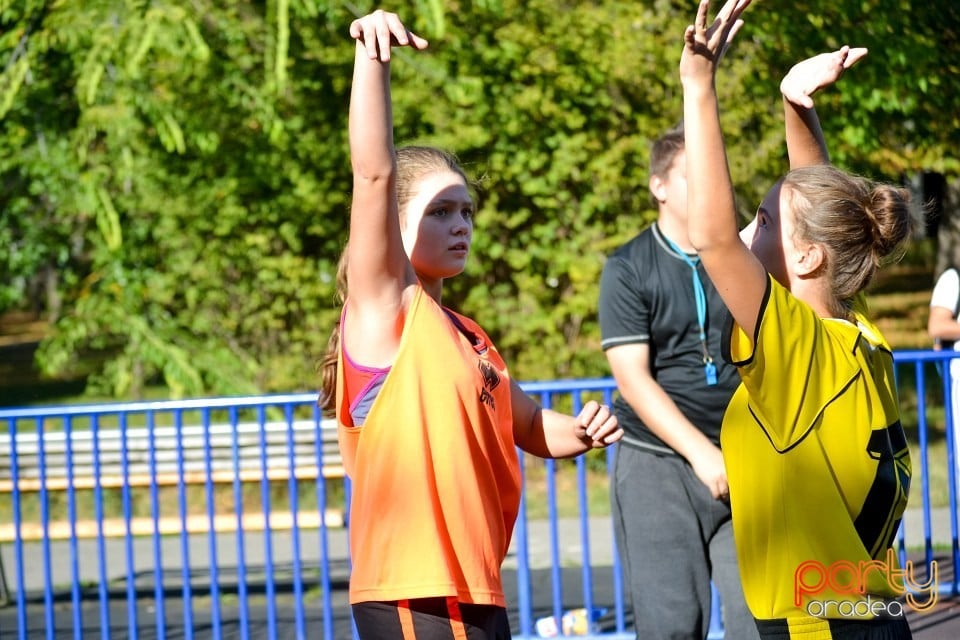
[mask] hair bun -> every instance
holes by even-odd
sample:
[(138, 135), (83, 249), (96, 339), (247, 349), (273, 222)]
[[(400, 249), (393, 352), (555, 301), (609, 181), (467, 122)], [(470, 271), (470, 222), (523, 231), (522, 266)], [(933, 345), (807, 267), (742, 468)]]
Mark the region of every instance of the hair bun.
[(868, 200), (864, 206), (867, 215), (874, 224), (875, 250), (880, 258), (886, 257), (895, 251), (909, 238), (913, 224), (913, 220), (909, 210), (910, 195), (907, 190), (887, 184), (876, 184), (868, 195)]

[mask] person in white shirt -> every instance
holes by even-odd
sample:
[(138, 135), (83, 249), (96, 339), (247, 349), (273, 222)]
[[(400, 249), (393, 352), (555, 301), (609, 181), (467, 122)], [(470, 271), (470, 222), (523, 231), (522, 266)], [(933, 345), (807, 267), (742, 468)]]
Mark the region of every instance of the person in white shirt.
[[(960, 351), (960, 322), (957, 317), (960, 310), (960, 272), (952, 267), (945, 270), (939, 277), (932, 292), (928, 322), (928, 334), (934, 341), (934, 349)], [(960, 357), (956, 357), (949, 361), (949, 366), (943, 366), (941, 370), (949, 372), (951, 404), (951, 423), (949, 427), (953, 430), (955, 453), (954, 459), (960, 462)], [(960, 468), (955, 473), (958, 494), (960, 492)]]

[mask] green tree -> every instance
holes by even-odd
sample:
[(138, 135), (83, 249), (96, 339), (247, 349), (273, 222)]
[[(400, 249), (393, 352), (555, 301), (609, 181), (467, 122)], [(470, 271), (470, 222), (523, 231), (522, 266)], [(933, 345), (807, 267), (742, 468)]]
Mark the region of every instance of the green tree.
[[(0, 310), (32, 308), (47, 315), (53, 328), (37, 359), (49, 375), (90, 374), (90, 389), (135, 398), (147, 382), (160, 381), (175, 395), (243, 393), (314, 387), (313, 365), (338, 314), (333, 273), (346, 233), (350, 178), (345, 132), (353, 47), (346, 30), (353, 17), (373, 7), (321, 0), (89, 0), (0, 2)], [(432, 43), (428, 55), (398, 55), (393, 67), (397, 143), (431, 143), (456, 151), (478, 181), (482, 204), (468, 273), (451, 282), (445, 302), (477, 318), (493, 336), (519, 379), (607, 375), (596, 319), (597, 282), (606, 255), (656, 217), (646, 188), (649, 141), (679, 120), (681, 109), (677, 70), (682, 33), (695, 8), (688, 0), (557, 2), (545, 0), (420, 0), (403, 17)], [(789, 3), (757, 1), (721, 72), (720, 87), (732, 171), (745, 215), (786, 167), (778, 80), (797, 59), (847, 43), (871, 48), (868, 58), (817, 102), (836, 163), (877, 178), (895, 179), (928, 169), (957, 180), (958, 10), (952, 0), (933, 0), (905, 21), (907, 0), (810, 1)]]
[[(11, 53), (6, 75), (2, 176), (8, 187), (1, 213), (12, 240), (5, 264), (13, 273), (4, 292), (7, 305), (40, 273), (53, 273), (57, 301), (37, 300), (56, 322), (38, 357), (47, 372), (61, 375), (85, 363), (91, 366), (93, 388), (119, 396), (136, 395), (145, 381), (160, 377), (174, 395), (248, 392), (306, 386), (312, 382), (310, 365), (324, 339), (316, 329), (333, 321), (332, 269), (338, 254), (346, 196), (337, 167), (346, 165), (338, 120), (348, 66), (316, 73), (342, 57), (328, 30), (332, 24), (308, 4), (279, 0), (261, 8), (248, 2), (219, 3), (79, 2), (26, 4), (4, 10), (3, 49)], [(287, 73), (301, 64), (305, 81), (293, 91)], [(310, 27), (295, 38), (288, 31), (293, 18)], [(28, 69), (18, 83), (19, 65)]]

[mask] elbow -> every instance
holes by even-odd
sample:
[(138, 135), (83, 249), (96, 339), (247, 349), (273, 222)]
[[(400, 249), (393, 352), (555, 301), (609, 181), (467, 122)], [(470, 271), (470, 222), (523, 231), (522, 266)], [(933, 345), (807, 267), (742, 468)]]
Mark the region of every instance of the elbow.
[(688, 241), (696, 253), (700, 255), (711, 252), (740, 251), (749, 246), (736, 226), (722, 229), (717, 228), (705, 229), (699, 229), (692, 225), (688, 230)]
[(391, 160), (386, 162), (366, 161), (355, 161), (352, 166), (355, 185), (363, 184), (370, 185), (381, 184), (395, 179), (397, 171), (396, 163)]
[(697, 230), (690, 228), (688, 235), (688, 240), (694, 251), (698, 254), (702, 254), (713, 249), (718, 245), (716, 237), (710, 234), (701, 232), (698, 233)]
[(694, 232), (692, 230), (688, 235), (688, 240), (695, 253), (699, 254), (708, 248), (709, 243), (707, 238)]

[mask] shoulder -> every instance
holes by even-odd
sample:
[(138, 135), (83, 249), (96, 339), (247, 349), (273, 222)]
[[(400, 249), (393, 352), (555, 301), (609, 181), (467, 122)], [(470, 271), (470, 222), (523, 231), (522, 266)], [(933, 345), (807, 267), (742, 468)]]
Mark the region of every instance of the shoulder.
[(604, 270), (635, 270), (650, 262), (659, 246), (652, 225), (615, 249), (606, 259)]
[(939, 287), (942, 286), (956, 286), (960, 281), (960, 273), (956, 268), (950, 267), (945, 270), (938, 278), (935, 286)]
[(943, 280), (956, 280), (960, 279), (960, 273), (957, 268), (953, 267), (947, 267), (941, 274), (938, 279), (938, 281)]
[(655, 229), (656, 225), (651, 224), (622, 245), (615, 251), (613, 255), (632, 255), (649, 251), (653, 247), (657, 245), (657, 234)]
[[(740, 353), (750, 353), (753, 348), (757, 356), (766, 355), (780, 361), (783, 352), (796, 354), (807, 353), (816, 348), (826, 346), (816, 337), (825, 329), (824, 321), (808, 304), (797, 298), (779, 282), (768, 274), (766, 291), (761, 305), (755, 336), (741, 336), (745, 342), (739, 346)], [(739, 364), (743, 361), (742, 356), (735, 359)], [(852, 330), (854, 325), (845, 322)]]
[(930, 306), (938, 306), (945, 307), (954, 311), (956, 310), (960, 296), (960, 272), (955, 268), (949, 268), (941, 274), (934, 287), (931, 297)]

